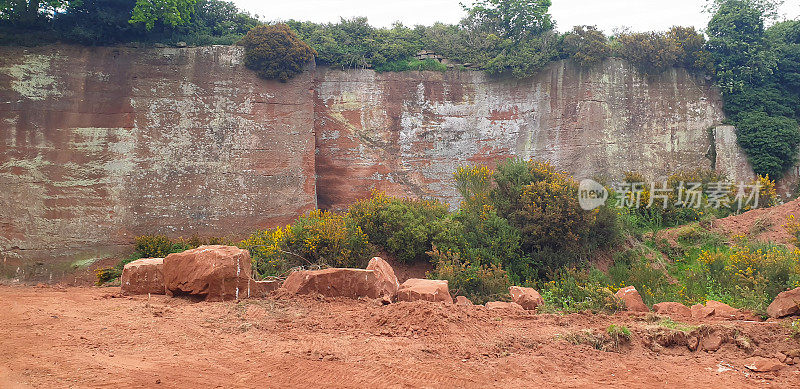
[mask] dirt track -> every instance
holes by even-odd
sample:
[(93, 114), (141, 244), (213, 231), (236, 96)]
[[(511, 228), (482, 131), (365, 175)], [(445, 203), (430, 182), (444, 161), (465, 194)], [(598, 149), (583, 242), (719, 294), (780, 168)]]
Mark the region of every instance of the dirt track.
[[(770, 354), (783, 348), (800, 348), (800, 343), (787, 339), (786, 328), (776, 323), (724, 322), (745, 332), (758, 346), (748, 353), (729, 343), (715, 353), (691, 352), (685, 347), (667, 348), (656, 353), (642, 345), (642, 332), (648, 324), (642, 316), (574, 314), (568, 316), (489, 311), (475, 307), (450, 307), (429, 303), (400, 303), (382, 307), (370, 301), (311, 298), (277, 298), (236, 303), (199, 303), (160, 296), (118, 297), (119, 288), (0, 286), (0, 387), (182, 387), (510, 387), (800, 387), (800, 365), (789, 366), (777, 373), (750, 373), (742, 366), (750, 354)], [(611, 323), (626, 324), (634, 333), (632, 344), (617, 352), (600, 351), (585, 345), (572, 345), (558, 336), (587, 328), (602, 331)]]

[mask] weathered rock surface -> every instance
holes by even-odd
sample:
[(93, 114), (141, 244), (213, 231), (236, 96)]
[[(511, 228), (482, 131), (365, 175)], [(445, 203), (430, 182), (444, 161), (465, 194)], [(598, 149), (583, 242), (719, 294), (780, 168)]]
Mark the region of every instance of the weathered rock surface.
[(800, 314), (800, 287), (779, 293), (767, 309), (767, 313), (770, 317), (777, 318)]
[(373, 270), (377, 279), (379, 292), (380, 295), (389, 301), (393, 301), (396, 297), (400, 284), (391, 265), (380, 257), (375, 257), (370, 260), (366, 269), (369, 270)]
[(617, 291), (615, 295), (622, 301), (627, 311), (640, 312), (650, 312), (649, 308), (645, 305), (640, 295), (636, 289), (632, 286), (628, 286)]
[(509, 292), (514, 303), (518, 304), (526, 310), (535, 310), (539, 306), (543, 305), (544, 301), (538, 291), (534, 290), (533, 288), (516, 286), (509, 287)]
[(714, 316), (714, 309), (706, 306), (702, 304), (695, 304), (690, 308), (691, 312), (691, 317), (694, 319), (702, 319)]
[(282, 286), (282, 282), (280, 281), (267, 280), (261, 281), (250, 280), (249, 285), (249, 297), (254, 298), (263, 298), (267, 296), (272, 292), (278, 289)]
[(292, 293), (299, 294), (310, 294), (317, 293), (329, 297), (342, 297), (357, 298), (361, 297), (374, 298), (381, 297), (383, 283), (378, 278), (373, 270), (342, 268), (331, 268), (322, 270), (296, 271), (290, 274), (281, 287)]
[(724, 303), (713, 300), (708, 300), (705, 305), (706, 308), (709, 308), (714, 310), (713, 316), (722, 318), (731, 319), (735, 319), (741, 316), (741, 312), (739, 310), (732, 307)]
[(211, 245), (168, 255), (163, 261), (163, 268), (166, 293), (171, 296), (188, 295), (202, 297), (209, 301), (222, 301), (249, 298), (251, 278), (251, 259), (248, 251), (231, 246)]
[(495, 309), (516, 310), (526, 310), (521, 305), (514, 302), (491, 301), (485, 304), (486, 308), (491, 309)]
[(456, 297), (455, 304), (461, 306), (470, 306), (474, 305), (472, 301), (467, 298), (467, 297), (460, 295)]
[(153, 294), (166, 294), (163, 270), (163, 258), (147, 258), (133, 261), (124, 266), (120, 280), (122, 293), (126, 295)]
[(453, 301), (450, 295), (447, 280), (441, 280), (417, 279), (412, 278), (405, 281), (399, 288), (397, 296), (397, 301), (416, 301), (421, 300), (426, 301), (452, 303)]
[[(524, 80), (491, 78), (478, 71), (378, 73), (370, 70), (343, 71), (312, 67), (286, 83), (262, 80), (242, 65), (242, 48), (234, 46), (146, 49), (55, 45), (38, 47), (0, 47), (0, 117), (0, 184), (5, 191), (0, 203), (0, 276), (44, 280), (62, 275), (76, 258), (100, 258), (128, 251), (133, 236), (147, 234), (178, 236), (243, 236), (261, 228), (283, 224), (314, 207), (341, 209), (376, 188), (390, 194), (437, 198), (456, 205), (458, 198), (451, 176), (457, 165), (482, 162), (491, 166), (509, 156), (543, 158), (581, 178), (601, 174), (612, 177), (635, 169), (650, 177), (671, 173), (685, 166), (708, 168), (713, 166), (736, 182), (753, 177), (731, 127), (718, 125), (724, 119), (720, 95), (709, 80), (676, 68), (647, 78), (621, 59), (609, 59), (588, 70), (568, 61), (553, 62), (535, 76)], [(791, 170), (778, 187), (796, 187), (797, 171)], [(713, 165), (705, 154), (711, 147), (717, 152)]]
[(678, 316), (691, 317), (692, 313), (691, 309), (680, 303), (676, 302), (661, 302), (653, 305), (653, 310), (655, 313), (672, 316), (673, 315)]
[(0, 208), (0, 275), (32, 279), (59, 278), (76, 259), (113, 257), (130, 252), (134, 236), (162, 233), (171, 237), (244, 236), (265, 227), (285, 224), (316, 206), (314, 117), (313, 68), (285, 83), (263, 80), (242, 65), (242, 48), (234, 46), (211, 46), (191, 48), (138, 49), (123, 47), (87, 47), (75, 45), (51, 45), (34, 48), (0, 46)]
[(753, 357), (746, 361), (745, 367), (755, 372), (775, 372), (780, 370), (785, 367), (781, 362), (779, 362), (773, 358)]

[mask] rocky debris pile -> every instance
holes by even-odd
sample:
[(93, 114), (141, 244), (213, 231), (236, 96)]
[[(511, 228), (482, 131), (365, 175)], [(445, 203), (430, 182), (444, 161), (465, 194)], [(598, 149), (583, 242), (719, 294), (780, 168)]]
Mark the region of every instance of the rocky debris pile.
[(163, 271), (163, 258), (146, 258), (133, 261), (124, 266), (120, 279), (122, 293), (126, 295), (151, 294), (166, 294)]
[(800, 287), (779, 293), (767, 309), (767, 314), (773, 318), (780, 318), (800, 314)]
[(618, 298), (622, 301), (624, 306), (627, 311), (638, 312), (650, 312), (649, 308), (645, 305), (639, 293), (634, 286), (629, 286), (618, 290), (615, 295)]

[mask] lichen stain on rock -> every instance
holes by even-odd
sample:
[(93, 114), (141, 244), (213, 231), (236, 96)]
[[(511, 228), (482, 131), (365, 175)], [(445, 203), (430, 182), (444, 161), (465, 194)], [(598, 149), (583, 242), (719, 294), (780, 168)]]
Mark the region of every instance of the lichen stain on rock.
[(56, 76), (50, 73), (51, 68), (50, 64), (53, 59), (53, 55), (28, 54), (23, 56), (20, 63), (11, 65), (0, 69), (0, 73), (9, 75), (12, 79), (10, 83), (11, 88), (21, 96), (31, 100), (39, 101), (51, 97), (57, 97), (62, 96), (62, 92), (59, 88), (57, 81)]

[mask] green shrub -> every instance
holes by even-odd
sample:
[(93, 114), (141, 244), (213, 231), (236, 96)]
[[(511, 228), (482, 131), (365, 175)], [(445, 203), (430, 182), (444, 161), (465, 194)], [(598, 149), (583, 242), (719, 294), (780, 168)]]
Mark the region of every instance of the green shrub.
[(164, 258), (169, 254), (175, 252), (173, 243), (170, 239), (163, 235), (143, 235), (135, 238), (135, 248), (137, 253), (143, 258)]
[(277, 79), (283, 82), (302, 72), (305, 65), (314, 59), (316, 51), (300, 40), (292, 29), (287, 24), (277, 24), (275, 25), (262, 25), (252, 28), (242, 39), (239, 43), (245, 48), (245, 56), (244, 63), (246, 67), (255, 71), (261, 77), (267, 79)]
[(639, 32), (635, 33), (623, 33), (616, 37), (617, 45), (617, 55), (635, 65), (645, 74), (658, 74), (669, 68), (677, 65), (679, 59), (684, 55), (681, 50), (679, 44), (666, 34), (655, 32)]
[(447, 66), (434, 59), (416, 60), (418, 59), (407, 59), (405, 60), (400, 60), (384, 63), (375, 67), (375, 70), (379, 72), (391, 72), (414, 71), (438, 71), (443, 72), (447, 70)]
[(476, 304), (484, 304), (489, 301), (508, 300), (508, 289), (510, 281), (506, 272), (497, 264), (482, 265), (462, 260), (457, 252), (441, 252), (435, 246), (429, 254), (435, 265), (434, 271), (429, 274), (429, 278), (447, 280), (450, 292), (455, 295), (463, 295)]
[(623, 308), (621, 300), (615, 296), (614, 292), (608, 284), (608, 277), (596, 270), (590, 271), (566, 268), (562, 268), (556, 272), (551, 280), (546, 282), (540, 282), (537, 287), (548, 306), (568, 312), (578, 312), (589, 310), (596, 312), (616, 312)]
[(360, 226), (347, 214), (342, 214), (320, 210), (314, 210), (299, 218), (294, 224), (285, 227), (259, 231), (239, 243), (239, 247), (246, 249), (250, 252), (256, 274), (261, 277), (286, 275), (291, 268), (299, 266), (321, 266), (362, 268), (366, 265), (374, 250)]
[(372, 243), (380, 246), (390, 254), (395, 256), (401, 261), (407, 263), (426, 261), (430, 259), (426, 253), (431, 250), (433, 237), (442, 229), (441, 224), (449, 212), (445, 205), (435, 201), (420, 200), (390, 197), (381, 192), (374, 192), (372, 197), (357, 202), (349, 208), (349, 215), (363, 231)]
[(565, 54), (583, 67), (590, 67), (601, 62), (611, 54), (611, 50), (605, 35), (594, 26), (575, 26), (572, 31), (566, 34), (563, 40), (562, 49)]
[(748, 112), (740, 114), (740, 120), (736, 123), (737, 129), (737, 137), (739, 144), (748, 152), (748, 159), (754, 170), (759, 174), (778, 179), (796, 162), (797, 146), (800, 141), (800, 131), (798, 131), (798, 124), (795, 119), (781, 116), (769, 116), (763, 112)]

